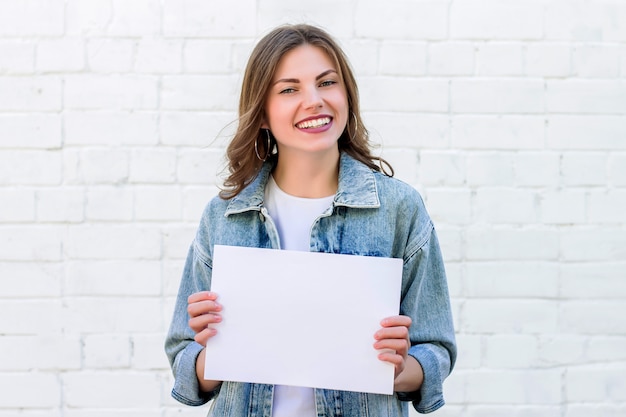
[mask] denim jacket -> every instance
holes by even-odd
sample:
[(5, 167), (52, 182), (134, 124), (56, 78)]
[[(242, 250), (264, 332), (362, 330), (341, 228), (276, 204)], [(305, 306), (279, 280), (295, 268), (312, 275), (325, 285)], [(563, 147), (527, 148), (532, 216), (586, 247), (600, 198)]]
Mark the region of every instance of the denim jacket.
[[(343, 152), (340, 161), (338, 189), (331, 207), (316, 220), (311, 228), (310, 251), (399, 258), (403, 259), (400, 313), (412, 317), (409, 337), (412, 345), (409, 352), (423, 367), (424, 381), (420, 391), (387, 395), (320, 389), (315, 389), (316, 414), (321, 417), (408, 416), (408, 400), (419, 413), (430, 413), (443, 405), (442, 384), (451, 371), (456, 357), (456, 346), (444, 266), (435, 230), (417, 191), (403, 182), (374, 171)], [(280, 249), (280, 243), (277, 231), (263, 204), (265, 186), (273, 166), (265, 162), (257, 176), (240, 194), (229, 200), (214, 198), (205, 209), (195, 238), (189, 250), (171, 324), (165, 343), (165, 348), (175, 379), (172, 396), (181, 403), (197, 406), (212, 400), (209, 416), (271, 417), (273, 385), (224, 381), (214, 392), (206, 393), (200, 392), (195, 370), (196, 359), (203, 347), (194, 341), (194, 333), (188, 325), (187, 299), (190, 294), (210, 289), (213, 249), (215, 244)]]

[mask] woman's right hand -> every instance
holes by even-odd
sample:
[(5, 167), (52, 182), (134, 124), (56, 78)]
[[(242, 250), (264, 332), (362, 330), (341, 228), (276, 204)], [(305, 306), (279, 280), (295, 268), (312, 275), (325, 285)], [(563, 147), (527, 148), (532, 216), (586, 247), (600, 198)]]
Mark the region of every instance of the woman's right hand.
[(194, 340), (203, 346), (206, 346), (208, 340), (215, 335), (218, 331), (211, 325), (221, 322), (222, 318), (219, 313), (222, 311), (222, 306), (216, 301), (218, 297), (216, 293), (208, 291), (204, 291), (191, 294), (188, 298), (188, 305), (187, 310), (190, 317), (189, 322), (189, 326), (195, 333)]

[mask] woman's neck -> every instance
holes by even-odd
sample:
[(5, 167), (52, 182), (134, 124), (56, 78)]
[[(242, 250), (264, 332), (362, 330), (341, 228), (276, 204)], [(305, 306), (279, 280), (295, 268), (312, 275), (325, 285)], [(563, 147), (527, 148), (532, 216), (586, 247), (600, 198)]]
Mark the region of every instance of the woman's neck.
[(273, 174), (274, 179), (281, 190), (293, 196), (305, 198), (318, 198), (330, 196), (336, 193), (338, 185), (339, 159), (339, 151), (335, 154), (333, 153), (317, 157), (310, 155), (290, 155), (288, 156), (279, 154), (278, 161), (274, 169)]

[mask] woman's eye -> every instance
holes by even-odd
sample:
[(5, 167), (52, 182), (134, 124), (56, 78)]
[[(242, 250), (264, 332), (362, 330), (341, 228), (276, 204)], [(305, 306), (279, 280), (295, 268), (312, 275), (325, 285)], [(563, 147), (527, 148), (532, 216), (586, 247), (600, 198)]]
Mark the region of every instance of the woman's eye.
[(336, 81), (332, 80), (325, 80), (327, 81), (323, 81), (320, 85), (321, 87), (328, 86), (335, 84), (336, 84)]
[(296, 89), (291, 88), (287, 88), (282, 90), (278, 93), (281, 94), (290, 94), (296, 91), (294, 90)]

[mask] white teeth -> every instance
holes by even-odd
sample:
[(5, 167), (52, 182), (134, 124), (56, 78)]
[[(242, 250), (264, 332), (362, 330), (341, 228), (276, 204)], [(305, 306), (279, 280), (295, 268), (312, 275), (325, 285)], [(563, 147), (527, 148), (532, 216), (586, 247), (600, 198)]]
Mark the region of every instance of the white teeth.
[(324, 117), (318, 119), (310, 120), (300, 123), (296, 126), (299, 128), (307, 129), (312, 128), (317, 128), (325, 125), (329, 123), (330, 123), (331, 119), (330, 117)]

